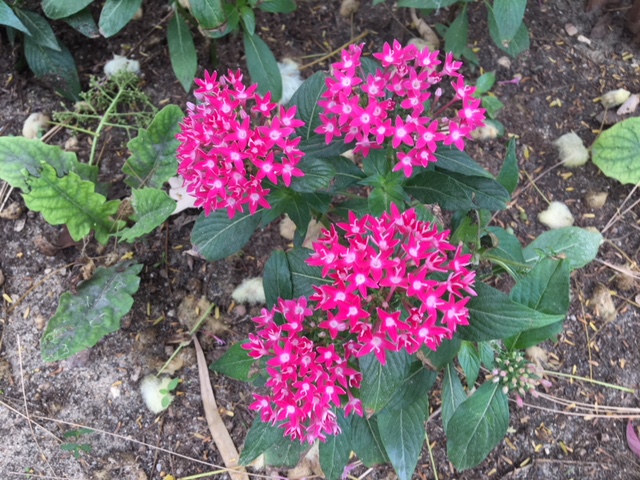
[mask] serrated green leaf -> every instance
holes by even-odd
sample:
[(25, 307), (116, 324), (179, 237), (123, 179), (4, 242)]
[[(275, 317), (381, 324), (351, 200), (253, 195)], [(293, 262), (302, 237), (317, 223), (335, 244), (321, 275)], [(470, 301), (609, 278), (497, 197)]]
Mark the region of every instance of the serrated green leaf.
[(209, 261), (224, 259), (242, 249), (254, 232), (260, 222), (260, 211), (252, 215), (248, 213), (237, 213), (231, 220), (225, 210), (216, 210), (206, 217), (203, 211), (196, 221), (191, 234), (191, 240), (195, 249), (205, 258)]
[(167, 39), (170, 59), (173, 71), (187, 93), (191, 90), (197, 70), (197, 54), (192, 34), (187, 23), (179, 11), (175, 11), (173, 18), (169, 22), (167, 33)]
[[(303, 82), (293, 95), (288, 104), (289, 107), (293, 106), (297, 106), (296, 117), (305, 122), (305, 125), (297, 129), (298, 134), (305, 140), (315, 136), (314, 130), (321, 125), (319, 115), (321, 109), (317, 102), (321, 99), (323, 93), (327, 90), (326, 83), (327, 74), (324, 72), (317, 72)], [(325, 137), (321, 137), (323, 141)]]
[(88, 235), (91, 230), (95, 231), (96, 238), (101, 244), (106, 244), (111, 233), (121, 226), (123, 222), (115, 222), (110, 218), (117, 213), (121, 201), (111, 201), (107, 202), (105, 197), (95, 192), (95, 184), (81, 180), (79, 176), (73, 172), (69, 172), (66, 176), (58, 177), (55, 170), (49, 164), (42, 164), (42, 169), (39, 177), (28, 177), (27, 182), (28, 187), (23, 196), (27, 207), (33, 211), (41, 212), (46, 221), (53, 225), (66, 224), (71, 236), (75, 241), (79, 241)]
[(451, 418), (459, 406), (467, 397), (463, 386), (455, 369), (453, 362), (449, 362), (445, 367), (442, 388), (442, 418), (444, 430), (446, 431), (448, 423)]
[(48, 21), (42, 16), (30, 11), (16, 9), (15, 13), (22, 23), (28, 30), (31, 35), (27, 37), (32, 44), (40, 46), (56, 52), (61, 52), (61, 47)]
[(511, 139), (508, 143), (507, 150), (504, 162), (497, 179), (497, 180), (511, 195), (515, 190), (519, 180), (519, 174), (518, 163), (516, 153), (516, 139)]
[(88, 8), (86, 8), (68, 17), (64, 18), (65, 22), (77, 31), (89, 38), (98, 38), (100, 34), (98, 27), (91, 13)]
[(371, 411), (378, 412), (387, 406), (399, 387), (404, 383), (410, 371), (413, 360), (404, 350), (397, 352), (388, 352), (386, 356), (387, 364), (383, 366), (373, 353), (360, 358), (359, 363), (363, 378), (361, 386), (361, 398), (364, 408)]
[(32, 40), (32, 37), (24, 37), (24, 54), (30, 69), (39, 78), (50, 83), (53, 88), (66, 98), (77, 101), (80, 97), (81, 87), (74, 59), (67, 47), (58, 42), (58, 50), (49, 49), (38, 44)]
[(176, 157), (176, 151), (180, 143), (175, 137), (180, 131), (180, 123), (184, 115), (177, 105), (167, 105), (157, 114), (147, 130), (141, 129), (137, 137), (129, 141), (127, 145), (132, 155), (126, 162), (122, 170), (128, 176), (125, 182), (133, 188), (140, 188), (144, 186), (155, 188), (161, 188), (168, 179), (176, 175), (178, 164)]
[(619, 181), (624, 184), (636, 184), (640, 182), (640, 118), (634, 117), (623, 121), (602, 132), (595, 142), (592, 148), (592, 162), (601, 169), (604, 174)]
[(472, 389), (477, 379), (480, 369), (480, 358), (478, 352), (471, 342), (463, 341), (458, 354), (458, 361), (465, 374), (467, 386)]
[(139, 190), (134, 188), (133, 192), (132, 205), (135, 212), (131, 219), (135, 221), (135, 225), (122, 231), (118, 234), (121, 240), (126, 242), (130, 242), (144, 235), (149, 233), (159, 226), (172, 214), (176, 207), (176, 202), (170, 198), (168, 194), (162, 190), (151, 188), (144, 188)]
[(482, 385), (473, 395), (462, 402), (449, 421), (446, 432), (448, 457), (455, 467), (460, 470), (472, 468), (478, 465), (506, 435), (509, 421), (509, 412), (507, 396), (502, 392), (502, 386), (491, 381)]
[(264, 0), (258, 4), (260, 9), (266, 12), (273, 13), (290, 13), (296, 11), (296, 4), (294, 0)]
[(106, 0), (101, 12), (98, 24), (100, 33), (106, 38), (113, 36), (125, 27), (134, 16), (142, 4), (142, 0)]
[(496, 43), (505, 45), (509, 43), (516, 35), (523, 22), (527, 0), (493, 0), (493, 6), (489, 8), (498, 29), (498, 36), (499, 40), (495, 39)]
[(484, 177), (492, 179), (494, 178), (491, 173), (486, 170), (482, 167), (465, 152), (453, 146), (439, 145), (435, 155), (437, 159), (435, 166), (439, 169), (468, 176), (473, 176)]
[(196, 18), (200, 27), (206, 30), (217, 29), (225, 22), (225, 15), (221, 0), (191, 0), (190, 3), (192, 15)]
[(545, 232), (538, 237), (522, 251), (525, 259), (528, 263), (534, 263), (539, 261), (546, 256), (559, 256), (567, 261), (570, 269), (573, 270), (580, 268), (588, 264), (596, 257), (599, 247), (603, 240), (602, 235), (597, 232), (593, 232), (577, 227), (566, 227)]
[(42, 0), (41, 6), (46, 16), (52, 19), (60, 19), (74, 15), (92, 3), (95, 0)]
[(243, 36), (245, 53), (247, 61), (247, 66), (252, 82), (258, 84), (258, 92), (264, 96), (267, 92), (271, 92), (271, 101), (278, 102), (282, 96), (282, 77), (274, 55), (268, 46), (257, 34), (250, 35), (246, 32)]
[(478, 296), (473, 298), (467, 306), (469, 310), (470, 317), (468, 326), (463, 326), (458, 329), (459, 336), (464, 340), (479, 342), (510, 337), (524, 331), (549, 325), (562, 320), (565, 315), (550, 315), (529, 308), (513, 301), (504, 293), (479, 281), (475, 286)]
[(328, 187), (336, 174), (336, 170), (332, 167), (330, 163), (321, 159), (305, 156), (296, 167), (304, 172), (304, 177), (294, 177), (291, 182), (290, 188), (298, 192), (314, 192)]
[(521, 23), (514, 37), (508, 42), (502, 40), (498, 26), (494, 17), (493, 13), (489, 10), (488, 20), (489, 24), (489, 32), (496, 45), (511, 56), (516, 57), (521, 53), (529, 49), (530, 47), (530, 41), (529, 32), (524, 22)]
[(264, 268), (263, 279), (267, 308), (271, 308), (276, 304), (279, 298), (286, 299), (293, 299), (293, 286), (289, 264), (286, 253), (281, 250), (277, 250), (272, 253)]
[(322, 278), (322, 268), (308, 265), (306, 261), (312, 252), (311, 250), (304, 248), (295, 248), (287, 253), (287, 259), (291, 273), (291, 277), (293, 286), (293, 298), (312, 295), (315, 291), (313, 288), (314, 285), (331, 284), (333, 280)]
[(328, 436), (326, 442), (319, 442), (319, 455), (320, 465), (327, 480), (337, 480), (341, 478), (345, 467), (349, 461), (350, 454), (352, 449), (351, 442), (351, 421), (354, 416), (344, 418), (344, 410), (338, 409), (336, 415), (338, 424), (341, 429), (341, 433), (337, 435)]
[(244, 446), (239, 459), (239, 464), (246, 466), (267, 450), (273, 445), (277, 443), (283, 439), (283, 429), (261, 421), (260, 415), (257, 415), (245, 439)]
[(249, 356), (249, 351), (241, 347), (248, 341), (233, 344), (223, 356), (211, 364), (209, 368), (212, 370), (238, 380), (246, 382), (250, 380), (250, 370), (256, 360)]
[(39, 140), (7, 136), (0, 138), (0, 178), (13, 187), (24, 191), (28, 189), (27, 178), (31, 176), (36, 177), (40, 176), (41, 166), (43, 162), (47, 163), (55, 169), (57, 175), (61, 177), (74, 170), (74, 166), (78, 163), (75, 153), (65, 151), (57, 146), (46, 144)]
[(31, 36), (29, 29), (24, 25), (9, 6), (4, 0), (0, 0), (0, 25), (4, 25), (13, 28), (22, 32), (29, 36)]
[(58, 308), (55, 314), (49, 321), (41, 341), (41, 355), (46, 363), (65, 359), (96, 344), (105, 336), (119, 329), (121, 318), (128, 313), (133, 304), (132, 295), (137, 292), (140, 280), (139, 274), (144, 265), (129, 261), (120, 263), (110, 268), (99, 267), (91, 279), (81, 284), (75, 296), (67, 292), (62, 294)]

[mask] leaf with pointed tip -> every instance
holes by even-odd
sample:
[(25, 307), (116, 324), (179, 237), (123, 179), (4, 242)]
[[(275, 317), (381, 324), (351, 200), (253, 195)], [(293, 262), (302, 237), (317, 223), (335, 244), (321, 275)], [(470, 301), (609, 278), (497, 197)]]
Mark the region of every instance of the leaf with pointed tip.
[(260, 211), (252, 215), (248, 213), (237, 213), (231, 220), (225, 210), (217, 210), (206, 216), (203, 211), (196, 221), (191, 234), (191, 240), (197, 251), (209, 261), (219, 260), (228, 257), (242, 248), (248, 241), (260, 222)]
[(100, 32), (106, 39), (114, 35), (124, 28), (134, 16), (141, 6), (143, 0), (106, 0), (101, 12), (98, 23)]
[(31, 34), (29, 30), (20, 20), (9, 6), (4, 0), (0, 0), (0, 25), (4, 25), (13, 28), (22, 32), (30, 36)]
[(133, 192), (132, 205), (134, 209), (134, 215), (130, 218), (136, 222), (132, 227), (126, 229), (118, 233), (122, 241), (131, 242), (140, 237), (149, 233), (162, 224), (173, 212), (176, 206), (176, 202), (170, 198), (168, 194), (162, 190), (152, 188), (134, 189)]
[(187, 93), (191, 90), (197, 70), (197, 54), (192, 34), (187, 23), (179, 11), (175, 11), (174, 16), (169, 23), (167, 33), (167, 39), (170, 59), (173, 71)]
[(277, 102), (281, 99), (283, 86), (282, 77), (274, 55), (268, 46), (257, 34), (251, 35), (245, 32), (243, 36), (247, 66), (252, 82), (258, 84), (258, 92), (264, 96), (267, 92), (271, 92), (271, 100)]

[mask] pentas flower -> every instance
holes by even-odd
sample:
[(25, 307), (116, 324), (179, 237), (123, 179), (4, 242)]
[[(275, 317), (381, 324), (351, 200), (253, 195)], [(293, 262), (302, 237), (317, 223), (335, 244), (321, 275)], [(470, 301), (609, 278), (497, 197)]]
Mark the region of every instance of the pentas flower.
[[(280, 425), (289, 437), (312, 444), (317, 439), (324, 441), (327, 435), (336, 435), (341, 432), (334, 409), (343, 408), (347, 416), (353, 413), (363, 416), (362, 402), (351, 393), (360, 386), (363, 375), (349, 365), (343, 353), (333, 345), (315, 342), (312, 338), (313, 325), (310, 320), (316, 308), (309, 304), (304, 296), (296, 300), (282, 300), (270, 310), (263, 309), (260, 315), (252, 320), (260, 327), (256, 334), (249, 335), (249, 342), (242, 346), (253, 359), (266, 359), (266, 370), (270, 378), (265, 384), (271, 391), (270, 395), (255, 394), (251, 409), (260, 412), (262, 421)], [(275, 320), (277, 313), (282, 316), (283, 322)]]
[(459, 326), (468, 324), (469, 314), (466, 306), (474, 292), (475, 272), (468, 269), (472, 257), (448, 242), (449, 231), (439, 231), (435, 224), (418, 220), (415, 210), (400, 211), (393, 204), (390, 212), (377, 218), (367, 214), (360, 219), (350, 212), (348, 222), (336, 224), (344, 232), (345, 242), (341, 242), (336, 227), (323, 231), (314, 246), (314, 252), (307, 261), (310, 265), (322, 268), (322, 276), (333, 280), (332, 284), (313, 287), (316, 293), (309, 298), (317, 303), (317, 309), (323, 311), (326, 319), (318, 326), (327, 330), (331, 339), (346, 338), (345, 358), (360, 357), (373, 353), (382, 364), (386, 364), (386, 353), (404, 350), (414, 355), (423, 345), (435, 351), (444, 339), (451, 339)]
[(496, 367), (491, 373), (492, 381), (501, 385), (503, 393), (506, 394), (513, 392), (516, 398), (516, 404), (521, 408), (524, 403), (523, 397), (527, 393), (531, 393), (532, 396), (537, 397), (536, 386), (541, 385), (545, 388), (550, 388), (553, 384), (543, 378), (543, 372), (542, 368), (533, 363), (529, 362), (521, 351), (500, 351), (495, 359)]
[[(364, 45), (351, 45), (347, 50), (343, 50), (341, 61), (332, 64), (332, 75), (326, 79), (327, 90), (319, 101), (321, 125), (314, 132), (324, 135), (327, 145), (337, 138), (343, 138), (345, 143), (355, 142), (354, 152), (367, 157), (371, 149), (380, 149), (389, 146), (400, 150), (394, 171), (401, 171), (409, 178), (415, 166), (425, 167), (436, 160), (435, 154), (438, 142), (464, 150), (464, 140), (471, 137), (470, 132), (484, 124), (485, 110), (480, 107), (480, 100), (473, 97), (476, 88), (465, 84), (463, 76), (459, 73), (462, 63), (454, 60), (452, 53), (446, 55), (443, 63), (438, 58), (439, 51), (432, 52), (427, 48), (420, 50), (414, 45), (403, 47), (395, 40), (393, 45), (385, 44), (382, 52), (373, 55), (383, 66), (373, 74), (363, 72), (361, 58)], [(452, 95), (447, 102), (443, 98), (447, 78), (451, 79)], [(455, 115), (448, 117), (444, 115), (451, 112)]]
[(247, 208), (252, 215), (260, 208), (271, 208), (266, 198), (270, 190), (262, 185), (265, 178), (276, 185), (280, 180), (288, 187), (293, 178), (305, 175), (297, 166), (305, 154), (298, 148), (301, 138), (293, 138), (296, 128), (303, 126), (304, 122), (295, 118), (296, 107), (286, 108), (271, 101), (271, 93), (262, 96), (256, 92), (257, 85), (244, 86), (242, 72), (230, 70), (226, 76), (205, 72), (205, 78), (194, 80), (198, 86), (194, 93), (199, 104), (188, 104), (188, 114), (181, 124), (181, 133), (176, 136), (181, 144), (176, 152), (180, 163), (178, 173), (183, 176), (188, 193), (196, 198), (195, 207), (203, 207), (206, 215), (218, 209), (226, 209), (230, 218)]

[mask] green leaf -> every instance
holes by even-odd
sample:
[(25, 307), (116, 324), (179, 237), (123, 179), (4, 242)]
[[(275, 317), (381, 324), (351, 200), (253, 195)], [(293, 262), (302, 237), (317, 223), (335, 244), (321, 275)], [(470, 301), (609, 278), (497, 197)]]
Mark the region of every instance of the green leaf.
[(251, 35), (245, 32), (243, 36), (247, 65), (252, 82), (258, 84), (258, 92), (263, 95), (271, 91), (271, 101), (278, 102), (282, 96), (282, 77), (274, 55), (267, 45), (257, 34)]
[(377, 175), (382, 177), (391, 172), (391, 166), (388, 159), (386, 150), (376, 149), (371, 151), (368, 157), (364, 160), (363, 165), (364, 172), (366, 175), (371, 177)]
[(296, 4), (294, 0), (265, 0), (258, 5), (260, 9), (266, 12), (273, 13), (290, 13), (296, 11)]
[(296, 440), (292, 440), (288, 437), (283, 437), (281, 440), (273, 445), (265, 451), (265, 464), (278, 467), (284, 467), (293, 468), (299, 463), (303, 447), (300, 442)]
[(231, 220), (225, 210), (216, 210), (206, 217), (203, 211), (196, 221), (191, 234), (191, 238), (194, 248), (209, 261), (213, 261), (223, 259), (242, 249), (256, 229), (260, 222), (260, 214), (238, 213)]
[(476, 81), (476, 90), (473, 95), (477, 98), (482, 95), (490, 91), (494, 85), (496, 81), (496, 76), (494, 71), (483, 73)]
[(286, 253), (289, 265), (293, 287), (293, 298), (312, 295), (315, 291), (312, 286), (316, 285), (329, 284), (333, 282), (331, 279), (326, 279), (322, 277), (322, 269), (319, 267), (309, 266), (306, 262), (312, 252), (311, 250), (304, 248), (296, 248)]
[(507, 202), (510, 202), (510, 196), (503, 186), (493, 179), (475, 176), (469, 176), (452, 173), (446, 173), (450, 178), (459, 183), (473, 196), (473, 200), (479, 209), (485, 209), (490, 211), (494, 211), (506, 209)]
[(458, 353), (458, 361), (463, 370), (464, 371), (468, 388), (472, 388), (477, 380), (480, 369), (480, 358), (478, 352), (471, 342), (463, 341), (460, 349)]
[(328, 144), (325, 143), (325, 136), (315, 134), (307, 139), (302, 140), (299, 145), (299, 149), (309, 156), (317, 158), (327, 158), (336, 156), (341, 154), (352, 148), (352, 144), (346, 144), (340, 139), (335, 139), (332, 143)]
[(28, 28), (24, 25), (9, 6), (4, 0), (0, 0), (0, 25), (4, 25), (13, 28), (22, 32), (29, 36), (32, 35)]
[(398, 352), (388, 352), (386, 356), (386, 365), (383, 366), (373, 353), (360, 358), (359, 363), (363, 378), (360, 391), (363, 407), (367, 410), (378, 412), (385, 408), (393, 397), (400, 386), (406, 381), (407, 377), (410, 373), (410, 369), (413, 359), (404, 351)]
[(281, 250), (277, 250), (272, 253), (264, 268), (263, 279), (267, 308), (271, 308), (276, 304), (279, 298), (286, 299), (293, 299), (293, 287), (287, 254)]
[(509, 421), (508, 401), (499, 384), (491, 382), (482, 385), (473, 395), (462, 402), (449, 421), (446, 432), (448, 457), (455, 467), (460, 470), (472, 468), (481, 463), (506, 434)]
[(482, 97), (481, 105), (482, 103), (482, 108), (485, 108), (487, 116), (491, 119), (495, 119), (498, 114), (500, 110), (504, 108), (504, 104), (496, 97), (492, 95), (486, 95)]
[(31, 35), (24, 39), (28, 39), (32, 45), (37, 45), (56, 52), (61, 52), (61, 47), (48, 21), (43, 17), (33, 12), (16, 9), (15, 13), (22, 23), (28, 30)]
[(336, 175), (336, 171), (330, 163), (321, 159), (305, 156), (296, 167), (304, 172), (304, 177), (294, 177), (291, 182), (290, 188), (298, 192), (314, 192), (321, 189), (327, 188)]
[(168, 179), (176, 175), (178, 164), (176, 157), (176, 151), (180, 143), (175, 137), (180, 131), (180, 123), (184, 116), (179, 107), (175, 105), (166, 105), (154, 118), (148, 129), (140, 129), (138, 136), (128, 142), (127, 146), (132, 155), (126, 162), (122, 170), (128, 177), (124, 180), (131, 188), (140, 188), (144, 186), (155, 188), (161, 188)]
[(272, 210), (266, 210), (263, 217), (263, 222), (268, 223), (272, 221), (283, 213), (287, 213), (296, 226), (296, 236), (304, 237), (307, 231), (308, 225), (312, 218), (311, 208), (302, 194), (285, 187), (273, 188), (267, 199), (272, 207)]
[(442, 418), (444, 430), (446, 431), (448, 423), (451, 418), (461, 403), (465, 401), (467, 397), (463, 386), (455, 369), (453, 362), (449, 362), (445, 368), (442, 389)]
[(591, 232), (578, 227), (567, 227), (545, 232), (537, 238), (523, 250), (523, 254), (526, 261), (530, 263), (537, 262), (546, 256), (559, 256), (567, 261), (571, 271), (582, 267), (588, 264), (596, 257), (599, 247), (603, 240), (602, 234), (595, 232)]
[(0, 178), (13, 187), (24, 191), (28, 189), (27, 179), (31, 176), (39, 177), (43, 162), (47, 163), (55, 169), (57, 176), (62, 177), (74, 170), (74, 166), (78, 163), (75, 153), (65, 151), (58, 146), (46, 144), (39, 140), (20, 137), (0, 136)]
[(277, 443), (283, 439), (283, 430), (268, 423), (261, 422), (260, 415), (257, 415), (245, 439), (244, 446), (239, 459), (239, 464), (246, 466), (267, 450), (273, 445)]
[(592, 148), (592, 162), (599, 167), (604, 174), (619, 181), (624, 184), (636, 184), (640, 182), (640, 118), (634, 117), (623, 121), (602, 132), (595, 142)]
[(523, 22), (527, 0), (494, 0), (492, 9), (490, 7), (490, 13), (493, 17), (497, 27), (499, 40), (493, 37), (497, 44), (507, 45), (516, 35)]
[(460, 1), (461, 0), (401, 0), (397, 3), (399, 7), (413, 8), (426, 9), (426, 8), (435, 9), (445, 8), (450, 6)]
[(167, 39), (170, 59), (173, 71), (186, 92), (190, 92), (197, 70), (197, 53), (191, 32), (187, 23), (179, 11), (175, 11), (173, 18), (169, 22), (167, 34)]
[(474, 287), (478, 294), (469, 302), (468, 307), (470, 315), (469, 325), (460, 327), (458, 331), (461, 339), (476, 342), (508, 338), (521, 332), (535, 328), (543, 327), (562, 320), (564, 315), (551, 315), (536, 311), (513, 301), (504, 293), (479, 281)]
[(71, 16), (79, 12), (93, 2), (93, 0), (42, 0), (41, 6), (46, 16), (52, 19), (60, 19)]
[(358, 457), (367, 467), (371, 467), (375, 465), (389, 462), (389, 460), (381, 440), (378, 425), (378, 419), (376, 414), (370, 417), (353, 415), (351, 419), (351, 444)]
[(201, 27), (206, 30), (217, 29), (226, 21), (225, 15), (221, 0), (190, 0), (191, 14), (195, 17)]
[(523, 248), (516, 236), (499, 227), (487, 227), (487, 231), (492, 241), (492, 247), (482, 253), (482, 257), (504, 267), (510, 273), (514, 276), (518, 276), (520, 271), (528, 268), (523, 255)]
[(140, 280), (139, 274), (144, 265), (129, 261), (120, 263), (110, 268), (99, 267), (91, 279), (81, 284), (75, 296), (67, 292), (62, 294), (58, 308), (55, 314), (49, 321), (41, 341), (41, 355), (46, 363), (65, 359), (96, 344), (105, 336), (119, 329), (121, 318), (129, 312), (133, 304), (132, 295), (137, 292)]
[(144, 188), (139, 190), (134, 188), (133, 192), (132, 205), (135, 211), (131, 219), (135, 221), (135, 225), (122, 231), (118, 234), (121, 240), (127, 242), (131, 242), (140, 237), (149, 233), (159, 226), (172, 214), (176, 207), (176, 202), (170, 198), (168, 194), (162, 190), (151, 188)]
[(530, 48), (530, 39), (528, 30), (525, 24), (521, 23), (514, 37), (508, 42), (503, 42), (498, 26), (494, 17), (493, 13), (489, 10), (489, 31), (490, 35), (498, 47), (513, 57), (517, 56)]
[(445, 51), (452, 52), (457, 58), (461, 55), (467, 46), (468, 36), (468, 17), (465, 9), (463, 9), (447, 29), (445, 36), (444, 34), (445, 46)]
[(398, 176), (394, 179), (385, 180), (385, 184), (379, 187), (374, 188), (370, 193), (368, 198), (371, 215), (378, 216), (387, 211), (389, 211), (392, 204), (403, 205), (409, 198), (404, 190), (402, 186), (402, 179)]
[(516, 140), (512, 138), (507, 145), (507, 150), (504, 162), (497, 179), (497, 180), (511, 195), (515, 190), (519, 180), (519, 174), (518, 163), (516, 153)]
[(123, 222), (115, 222), (110, 218), (117, 213), (121, 201), (111, 201), (107, 202), (105, 197), (95, 192), (95, 183), (81, 180), (79, 176), (73, 172), (69, 172), (66, 176), (58, 177), (54, 168), (47, 164), (42, 164), (41, 177), (28, 177), (27, 182), (28, 187), (23, 196), (27, 207), (33, 211), (41, 212), (46, 221), (53, 225), (66, 224), (70, 234), (74, 241), (79, 241), (88, 235), (91, 230), (95, 231), (96, 238), (101, 244), (106, 244), (110, 234), (120, 226)]
[(352, 185), (362, 180), (365, 176), (364, 172), (351, 160), (343, 156), (337, 156), (326, 159), (327, 163), (333, 167), (336, 172), (328, 189), (330, 192), (342, 192)]
[(64, 18), (65, 22), (77, 31), (89, 38), (97, 39), (100, 35), (98, 27), (89, 9), (86, 8), (68, 17)]
[(457, 355), (462, 342), (458, 336), (454, 336), (451, 340), (444, 339), (435, 351), (423, 346), (421, 350), (423, 354), (429, 359), (436, 369), (440, 370), (450, 363)]
[(80, 99), (79, 95), (81, 91), (80, 83), (74, 59), (68, 49), (63, 44), (58, 43), (58, 50), (49, 49), (38, 44), (32, 40), (32, 37), (24, 37), (24, 53), (28, 64), (35, 76), (50, 83), (53, 88), (66, 98), (76, 101)]
[[(321, 125), (319, 114), (321, 109), (317, 102), (321, 99), (323, 93), (327, 91), (326, 82), (327, 74), (321, 71), (315, 73), (310, 77), (304, 81), (302, 85), (296, 90), (287, 106), (297, 106), (297, 118), (305, 122), (305, 125), (301, 127), (297, 130), (298, 134), (305, 140), (315, 136), (314, 130)], [(323, 142), (325, 137), (321, 137)]]
[(246, 382), (250, 381), (250, 370), (256, 360), (249, 356), (249, 351), (241, 347), (248, 341), (233, 344), (223, 356), (211, 364), (209, 368), (214, 371), (235, 379)]
[(456, 147), (452, 146), (439, 145), (435, 154), (437, 161), (435, 165), (438, 169), (469, 176), (485, 177), (490, 179), (494, 178), (492, 174), (483, 168), (465, 152), (460, 150)]
[(338, 435), (328, 436), (326, 442), (319, 442), (319, 453), (320, 465), (327, 480), (337, 480), (341, 478), (345, 467), (349, 461), (350, 453), (352, 448), (351, 443), (351, 420), (356, 415), (346, 418), (344, 416), (344, 410), (341, 409), (336, 411), (337, 422), (343, 432)]
[(98, 24), (100, 33), (106, 38), (113, 36), (128, 24), (142, 4), (142, 0), (106, 0), (101, 12)]

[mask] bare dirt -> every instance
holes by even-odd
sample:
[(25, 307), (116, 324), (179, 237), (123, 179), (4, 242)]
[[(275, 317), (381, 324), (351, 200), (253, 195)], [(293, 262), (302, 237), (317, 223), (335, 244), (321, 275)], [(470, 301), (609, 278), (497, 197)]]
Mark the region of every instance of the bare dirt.
[[(0, 220), (0, 291), (12, 301), (2, 300), (0, 322), (0, 478), (134, 479), (180, 477), (216, 470), (210, 464), (221, 464), (204, 419), (196, 368), (192, 361), (175, 374), (182, 379), (174, 404), (159, 417), (146, 410), (139, 391), (140, 380), (167, 360), (186, 331), (177, 318), (178, 307), (187, 295), (203, 296), (220, 307), (221, 317), (202, 338), (208, 362), (220, 357), (228, 347), (217, 345), (208, 334), (215, 333), (230, 344), (243, 338), (251, 328), (250, 309), (232, 307), (231, 292), (244, 278), (260, 275), (265, 262), (274, 248), (287, 248), (274, 227), (258, 232), (241, 253), (213, 264), (186, 255), (194, 212), (187, 211), (134, 246), (111, 244), (102, 252), (95, 241), (48, 253), (40, 240), (56, 241), (61, 229), (47, 225), (39, 215), (27, 212), (12, 220)], [(632, 204), (639, 193), (603, 176), (593, 164), (571, 171), (559, 166), (530, 182), (559, 161), (552, 140), (573, 130), (590, 145), (601, 126), (596, 116), (603, 108), (594, 99), (617, 87), (640, 93), (640, 51), (623, 27), (630, 1), (610, 2), (608, 6), (587, 14), (582, 2), (530, 0), (526, 20), (532, 35), (531, 49), (504, 67), (497, 60), (505, 55), (488, 39), (484, 4), (470, 3), (471, 42), (485, 71), (495, 70), (501, 82), (522, 75), (520, 84), (499, 84), (493, 91), (506, 106), (498, 118), (516, 138), (522, 183), (509, 210), (498, 217), (498, 223), (511, 226), (525, 245), (544, 230), (536, 216), (547, 206), (542, 196), (568, 204), (579, 226), (603, 229), (614, 217), (596, 263), (574, 274), (572, 307), (559, 343), (544, 343), (552, 369), (632, 388), (640, 387), (637, 284), (624, 291), (613, 270), (603, 264), (637, 264), (640, 245), (637, 206), (621, 216), (619, 210), (629, 195)], [(469, 472), (455, 472), (446, 459), (445, 440), (438, 417), (427, 424), (439, 479), (640, 479), (640, 465), (625, 445), (625, 420), (571, 416), (576, 408), (554, 405), (541, 399), (526, 398), (533, 407), (513, 408), (509, 435), (483, 464)], [(60, 294), (71, 288), (82, 258), (91, 257), (100, 266), (111, 252), (119, 257), (129, 252), (145, 266), (133, 309), (119, 330), (88, 351), (64, 362), (45, 364), (40, 357), (39, 342), (46, 320), (54, 314)], [(305, 65), (365, 32), (368, 51), (377, 51), (385, 41), (414, 37), (408, 11), (383, 4), (372, 8), (367, 0), (350, 20), (339, 16), (339, 1), (300, 1), (295, 15), (258, 15), (261, 34), (279, 58), (290, 56)], [(156, 104), (173, 103), (183, 106), (189, 99), (170, 72), (165, 35), (167, 7), (163, 2), (145, 2), (146, 15), (112, 39), (86, 40), (58, 23), (54, 26), (76, 57), (84, 86), (116, 52), (141, 60), (146, 91)], [(0, 134), (19, 135), (23, 121), (31, 112), (59, 110), (62, 99), (20, 66), (19, 51), (12, 48), (4, 35), (0, 39)], [(240, 383), (211, 372), (213, 387), (225, 424), (239, 448), (252, 421), (249, 390)], [(550, 394), (568, 401), (638, 408), (637, 395), (576, 381), (554, 378)], [(200, 69), (244, 68), (241, 38), (232, 36), (216, 43), (217, 66), (212, 64), (209, 43), (198, 39)], [(102, 180), (122, 186), (118, 173), (127, 155), (125, 144), (115, 135), (106, 141), (101, 158)], [(504, 138), (472, 145), (470, 154), (495, 173), (504, 157)], [(587, 302), (600, 283), (613, 291), (618, 319), (607, 324)], [(92, 447), (77, 458), (60, 448), (64, 434), (79, 424), (97, 430), (75, 441)], [(371, 478), (396, 478), (388, 467), (380, 467), (369, 472), (362, 466), (350, 473)], [(588, 191), (609, 193), (605, 207), (593, 210), (584, 201)], [(415, 478), (435, 478), (426, 446)], [(70, 133), (62, 131), (50, 143), (64, 144)], [(328, 66), (324, 61), (302, 71), (306, 75)], [(13, 191), (8, 202), (23, 205), (20, 195)], [(579, 34), (570, 37), (564, 25), (573, 23)], [(450, 21), (449, 11), (440, 11), (436, 21)], [(467, 69), (468, 78), (478, 77), (479, 70)], [(88, 150), (81, 142), (79, 158)], [(582, 34), (590, 43), (578, 40)]]

